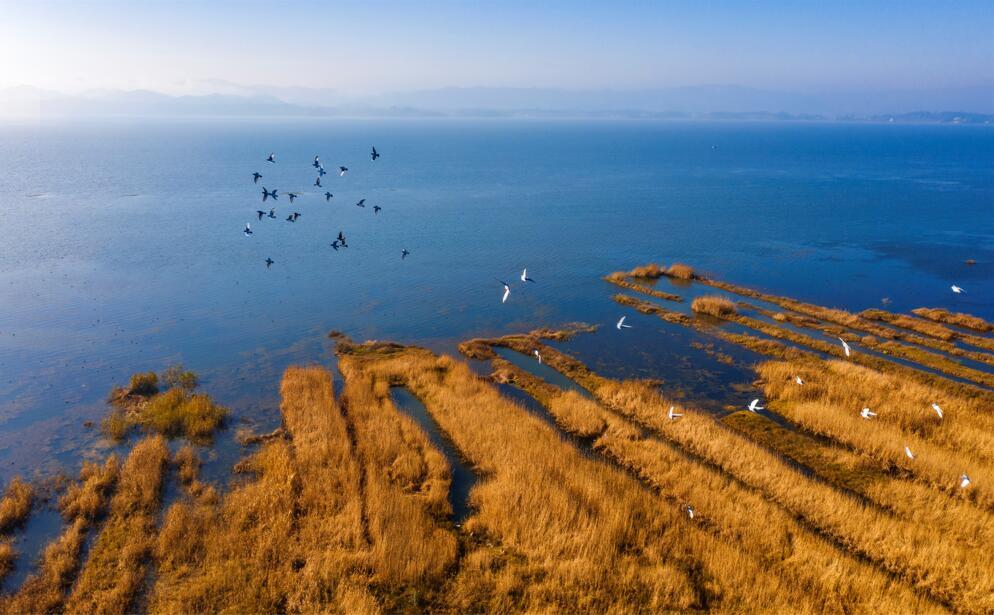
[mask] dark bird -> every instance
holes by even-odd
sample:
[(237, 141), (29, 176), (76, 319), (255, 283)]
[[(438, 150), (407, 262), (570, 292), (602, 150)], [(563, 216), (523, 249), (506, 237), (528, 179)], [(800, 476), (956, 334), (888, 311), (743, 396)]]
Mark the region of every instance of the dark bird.
[(360, 201), (356, 203), (356, 206), (359, 207), (365, 207), (365, 199), (361, 199)]
[(270, 153), (266, 160), (266, 161), (271, 163), (275, 163), (275, 155), (274, 153)]
[(329, 245), (334, 248), (337, 252), (339, 248), (339, 243), (337, 239), (330, 244)]
[(314, 185), (316, 187), (322, 187), (320, 174), (316, 179)]
[(333, 196), (333, 194), (329, 192), (326, 192), (324, 195), (326, 199), (326, 202), (330, 200)]
[(319, 156), (315, 155), (312, 165), (315, 168), (321, 168), (321, 164), (319, 158)]
[(292, 217), (295, 222), (301, 215), (303, 215), (297, 212), (293, 212)]
[(277, 189), (272, 190), (274, 191), (268, 191), (264, 186), (263, 188), (262, 195), (262, 199), (264, 203), (268, 198), (273, 198), (274, 200), (278, 200)]
[(371, 155), (371, 159), (372, 161), (376, 161), (380, 156), (377, 151), (374, 145), (372, 148)]
[(270, 209), (270, 210), (267, 217), (268, 217), (271, 219), (275, 219), (276, 217), (275, 211), (274, 209)]
[(274, 261), (270, 258), (268, 256), (265, 262), (266, 262), (267, 269), (271, 267), (271, 265), (276, 261)]
[(404, 249), (402, 251), (402, 260), (406, 259), (406, 255), (407, 257), (410, 253), (408, 250)]
[(267, 213), (261, 210), (257, 210), (258, 220), (262, 221), (261, 220), (266, 214)]
[(294, 214), (290, 214), (286, 220), (286, 221), (291, 222), (295, 222), (296, 220), (293, 215)]
[(249, 223), (247, 223), (245, 228), (243, 232), (246, 237), (252, 236), (253, 232), (254, 231), (252, 231)]
[(323, 166), (319, 166), (318, 169), (319, 176), (323, 176), (326, 175), (326, 171)]
[(262, 178), (262, 174), (258, 173), (259, 172), (254, 172), (253, 175), (254, 183), (257, 183), (260, 178)]
[(346, 239), (342, 231), (340, 231), (338, 235), (337, 239), (341, 244), (345, 244)]
[(344, 166), (339, 166), (340, 172), (340, 176), (345, 176), (348, 172), (348, 168)]
[(378, 214), (379, 212), (382, 208), (379, 206), (375, 204), (373, 208), (374, 214)]
[(295, 201), (293, 200), (301, 195), (298, 193), (288, 193), (289, 200), (291, 204)]

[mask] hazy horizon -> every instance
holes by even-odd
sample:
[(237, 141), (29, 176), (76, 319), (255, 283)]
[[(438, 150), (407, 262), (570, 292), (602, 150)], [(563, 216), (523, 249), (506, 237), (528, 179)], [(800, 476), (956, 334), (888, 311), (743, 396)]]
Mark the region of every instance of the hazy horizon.
[(0, 30), (0, 53), (23, 60), (0, 69), (0, 88), (28, 86), (73, 94), (94, 90), (147, 90), (172, 95), (224, 93), (224, 87), (327, 90), (351, 99), (442, 88), (489, 88), (636, 91), (718, 85), (822, 97), (858, 92), (864, 97), (876, 93), (976, 89), (974, 108), (989, 106), (994, 76), (994, 5), (975, 1), (944, 5), (923, 2), (784, 6), (769, 3), (689, 5), (545, 3), (539, 6), (515, 1), (498, 5), (444, 2), (419, 5), (396, 2), (323, 4), (309, 3), (216, 2), (208, 4), (146, 2), (135, 5), (111, 0), (95, 2), (5, 3)]

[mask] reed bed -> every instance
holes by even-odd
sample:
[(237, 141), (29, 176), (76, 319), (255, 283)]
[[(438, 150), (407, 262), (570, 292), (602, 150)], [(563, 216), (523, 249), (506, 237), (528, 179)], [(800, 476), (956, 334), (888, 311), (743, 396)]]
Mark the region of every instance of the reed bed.
[(496, 581), (485, 578), (494, 573), (474, 564), (478, 557), (490, 557), (488, 551), (467, 553), (451, 590), (457, 610), (617, 611), (707, 608), (718, 610), (811, 610), (816, 607), (808, 598), (791, 602), (782, 580), (757, 572), (745, 554), (712, 538), (687, 520), (676, 507), (665, 503), (621, 472), (583, 457), (541, 421), (507, 399), (473, 374), (466, 365), (414, 348), (376, 362), (376, 372), (401, 382), (423, 401), (433, 417), (486, 479), (473, 490), (474, 513), (463, 529), (499, 542), (502, 549), (519, 554), (502, 571), (511, 577), (497, 584), (514, 586), (521, 596), (479, 591), (495, 587)]
[(370, 556), (361, 489), (362, 475), (346, 421), (334, 398), (330, 375), (324, 368), (288, 368), (281, 383), (281, 414), (293, 443), (280, 439), (270, 440), (242, 466), (253, 476), (221, 498), (209, 488), (190, 501), (174, 504), (167, 513), (157, 548), (158, 574), (148, 602), (150, 613), (326, 611), (375, 612), (380, 606), (369, 590)]
[(133, 610), (135, 601), (145, 579), (146, 569), (154, 545), (164, 470), (170, 454), (165, 441), (161, 436), (153, 436), (138, 442), (132, 450), (120, 472), (116, 491), (109, 504), (109, 514), (65, 603), (65, 613), (125, 613)]
[(989, 351), (994, 351), (994, 339), (956, 331), (927, 319), (895, 314), (881, 310), (866, 310), (860, 314), (869, 319), (878, 320), (896, 326), (912, 330), (930, 336), (949, 341), (958, 340)]
[(708, 315), (717, 318), (728, 318), (737, 314), (737, 309), (735, 304), (726, 297), (718, 295), (708, 295), (695, 298), (691, 305), (691, 309), (696, 313)]
[[(634, 275), (630, 272), (622, 272), (618, 271), (602, 278), (606, 281), (619, 287), (628, 289), (654, 297), (675, 302), (682, 302), (683, 298), (677, 294), (665, 292), (635, 281), (630, 278)], [(652, 279), (658, 278), (660, 276), (639, 276), (637, 277)]]
[[(603, 405), (651, 429), (688, 453), (719, 468), (730, 476), (763, 493), (803, 519), (823, 535), (846, 546), (855, 554), (868, 559), (939, 601), (959, 610), (970, 612), (984, 612), (994, 607), (994, 579), (984, 571), (994, 566), (994, 554), (950, 540), (939, 530), (906, 521), (875, 508), (824, 483), (810, 480), (804, 473), (763, 447), (718, 425), (709, 417), (690, 411), (681, 421), (671, 422), (666, 419), (666, 408), (673, 405), (680, 409), (682, 405), (666, 400), (653, 385), (640, 381), (616, 381), (601, 377), (575, 359), (548, 347), (541, 347), (544, 362), (587, 387)], [(511, 336), (486, 342), (529, 351), (535, 343), (527, 336)]]
[(59, 501), (60, 510), (67, 524), (61, 535), (46, 547), (42, 556), (38, 571), (27, 578), (17, 592), (0, 598), (0, 612), (13, 614), (34, 613), (51, 613), (60, 611), (67, 591), (70, 587), (79, 568), (83, 544), (89, 531), (102, 517), (106, 511), (107, 505), (120, 473), (120, 467), (116, 456), (112, 455), (101, 465), (84, 461), (79, 481), (71, 484)]
[(572, 391), (565, 392), (498, 357), (492, 361), (497, 379), (512, 383), (529, 393), (550, 412), (565, 430), (578, 436), (601, 435), (594, 443), (594, 449), (636, 475), (674, 504), (685, 503), (693, 506), (696, 519), (720, 539), (739, 545), (757, 559), (756, 566), (787, 581), (792, 593), (809, 595), (818, 602), (820, 612), (882, 610), (886, 612), (934, 610), (938, 607), (915, 595), (906, 585), (896, 582), (888, 575), (864, 563), (805, 527), (789, 513), (757, 492), (705, 464), (697, 462), (663, 441), (642, 436), (636, 426), (606, 410), (599, 404)]
[(935, 322), (952, 325), (984, 333), (994, 331), (994, 324), (983, 319), (969, 314), (952, 312), (942, 308), (925, 308), (923, 307), (912, 310), (913, 314)]
[(458, 546), (456, 536), (444, 526), (452, 511), (447, 497), (451, 481), (450, 470), (444, 456), (434, 447), (414, 420), (399, 411), (390, 399), (390, 381), (366, 370), (367, 357), (349, 352), (351, 345), (340, 343), (340, 369), (345, 378), (343, 403), (353, 430), (358, 456), (364, 464), (366, 507), (373, 562), (376, 572), (375, 582), (390, 588), (393, 602), (384, 601), (384, 608), (392, 611), (405, 605), (396, 602), (397, 597), (420, 589), (423, 602), (437, 601), (427, 594), (440, 588), (444, 575), (456, 562)]
[(8, 485), (0, 502), (0, 534), (8, 534), (16, 527), (24, 522), (30, 513), (34, 498), (34, 489), (19, 477), (14, 477)]
[[(825, 362), (823, 372), (784, 362), (767, 362), (758, 367), (767, 401), (780, 413), (811, 432), (828, 436), (869, 456), (890, 468), (898, 468), (940, 491), (957, 493), (960, 474), (967, 472), (975, 482), (964, 495), (981, 506), (994, 510), (994, 492), (987, 481), (994, 477), (994, 466), (989, 462), (994, 436), (989, 430), (973, 428), (965, 421), (958, 421), (952, 415), (954, 406), (947, 406), (951, 416), (940, 421), (930, 406), (938, 392), (912, 383), (905, 383), (874, 371), (839, 361)], [(858, 415), (862, 407), (871, 407), (879, 420), (865, 420)], [(792, 383), (792, 378), (800, 374), (806, 383), (803, 387)], [(905, 445), (915, 453), (916, 460), (905, 457)]]

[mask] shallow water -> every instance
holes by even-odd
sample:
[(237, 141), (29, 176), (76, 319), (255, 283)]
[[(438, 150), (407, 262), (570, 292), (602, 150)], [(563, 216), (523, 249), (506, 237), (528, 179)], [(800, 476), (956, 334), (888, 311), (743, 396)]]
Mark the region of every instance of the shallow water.
[[(82, 456), (99, 457), (114, 449), (83, 421), (100, 421), (107, 392), (136, 371), (161, 370), (178, 360), (201, 375), (202, 389), (233, 409), (232, 420), (203, 469), (208, 480), (222, 483), (242, 450), (233, 440), (239, 425), (264, 433), (279, 424), (278, 385), (283, 368), (294, 363), (334, 364), (327, 330), (340, 329), (355, 339), (392, 339), (454, 354), (456, 343), (471, 336), (504, 334), (576, 320), (602, 324), (602, 330), (561, 345), (605, 375), (659, 378), (682, 395), (715, 410), (738, 403), (753, 377), (748, 367), (756, 356), (615, 304), (602, 274), (651, 261), (683, 261), (722, 279), (819, 304), (857, 311), (889, 301), (888, 309), (940, 306), (994, 320), (994, 130), (975, 126), (893, 126), (842, 124), (402, 120), (271, 121), (0, 124), (0, 459), (0, 478), (77, 472)], [(320, 154), (329, 172), (322, 182), (336, 196), (328, 204), (314, 187), (313, 155)], [(736, 360), (733, 366), (718, 362), (692, 342), (710, 342)], [(343, 229), (351, 247), (336, 252), (327, 245)], [(277, 202), (261, 204), (261, 185), (283, 193)], [(619, 336), (612, 325), (625, 312), (634, 328)], [(502, 306), (497, 277), (512, 283), (512, 297)], [(666, 306), (685, 310), (698, 288), (675, 286), (688, 302)], [(279, 219), (257, 221), (255, 211), (275, 205)], [(526, 265), (537, 284), (522, 284), (517, 277)], [(291, 209), (284, 194), (293, 189), (304, 193)], [(366, 154), (374, 143), (384, 156), (373, 164)], [(294, 209), (304, 215), (294, 225), (283, 220)], [(341, 163), (352, 170), (345, 178), (330, 171)], [(250, 220), (256, 233), (248, 239), (240, 232)], [(969, 292), (959, 297), (948, 290), (954, 282)], [(277, 165), (262, 162), (269, 151), (277, 152)], [(250, 177), (256, 169), (265, 175), (257, 186)]]

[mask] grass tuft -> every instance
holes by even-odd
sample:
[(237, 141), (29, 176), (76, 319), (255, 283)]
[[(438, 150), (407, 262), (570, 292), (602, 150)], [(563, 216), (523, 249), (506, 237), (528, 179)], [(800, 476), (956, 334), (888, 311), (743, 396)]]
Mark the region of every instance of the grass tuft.
[(698, 297), (694, 299), (691, 305), (691, 309), (696, 313), (704, 314), (719, 318), (726, 318), (737, 314), (737, 309), (735, 303), (725, 297), (717, 295), (707, 295)]

